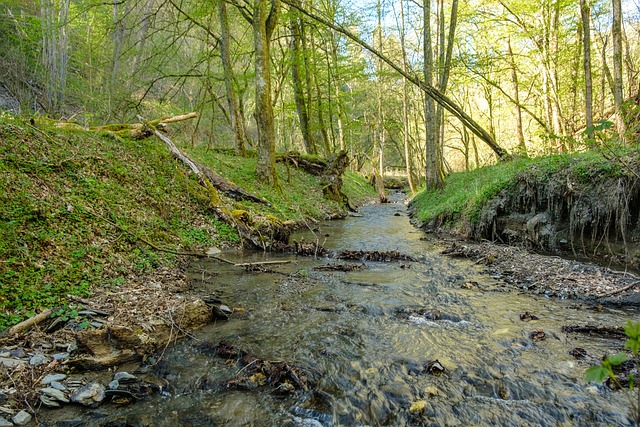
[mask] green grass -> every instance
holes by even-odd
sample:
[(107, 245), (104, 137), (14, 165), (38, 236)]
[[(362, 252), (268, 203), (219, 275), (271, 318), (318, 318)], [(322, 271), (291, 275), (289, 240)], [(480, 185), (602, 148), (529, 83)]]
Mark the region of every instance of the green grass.
[[(543, 181), (548, 180), (558, 174), (570, 175), (572, 179), (579, 183), (587, 184), (604, 177), (628, 172), (620, 161), (610, 160), (613, 153), (593, 150), (585, 153), (569, 154), (562, 154), (531, 159), (522, 157), (478, 169), (472, 171), (453, 173), (447, 177), (444, 189), (423, 191), (411, 201), (416, 213), (416, 217), (422, 224), (439, 218), (444, 223), (451, 224), (459, 220), (475, 222), (484, 204), (504, 189), (515, 183), (521, 176), (531, 180)], [(629, 149), (615, 153), (616, 158), (627, 156), (634, 150)]]
[[(238, 244), (240, 238), (234, 228), (217, 220), (210, 211), (208, 195), (187, 168), (172, 158), (164, 144), (155, 138), (138, 141), (113, 139), (82, 131), (64, 131), (43, 123), (33, 126), (20, 118), (0, 115), (0, 331), (46, 307), (66, 306), (67, 295), (87, 296), (98, 286), (127, 286), (135, 275), (143, 274), (161, 265), (169, 265), (175, 261), (175, 255), (152, 249), (142, 239), (172, 251), (194, 251), (209, 247)], [(321, 218), (344, 208), (325, 200), (317, 178), (279, 164), (278, 169), (282, 193), (254, 180), (255, 158), (241, 159), (200, 148), (193, 151), (192, 156), (247, 190), (270, 201), (272, 207), (222, 198), (230, 209), (243, 209), (255, 214), (272, 215), (284, 220), (302, 221), (310, 216)], [(359, 178), (350, 174), (346, 181), (357, 187), (364, 185)], [(367, 192), (359, 188), (354, 197), (360, 197)]]

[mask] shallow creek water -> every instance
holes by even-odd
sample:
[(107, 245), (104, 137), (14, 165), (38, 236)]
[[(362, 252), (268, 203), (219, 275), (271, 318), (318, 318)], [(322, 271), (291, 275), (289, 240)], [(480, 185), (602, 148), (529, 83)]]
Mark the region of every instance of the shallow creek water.
[[(564, 325), (621, 325), (630, 314), (613, 310), (595, 311), (571, 301), (551, 300), (507, 288), (469, 261), (444, 257), (432, 243), (420, 239), (425, 235), (410, 225), (403, 204), (365, 206), (361, 216), (322, 224), (315, 233), (304, 234), (307, 241), (317, 238), (328, 250), (396, 250), (417, 258), (416, 262), (366, 262), (360, 271), (340, 272), (313, 270), (318, 266), (340, 261), (254, 253), (223, 254), (233, 261), (292, 260), (290, 264), (269, 267), (289, 275), (249, 272), (211, 260), (200, 261), (191, 266), (190, 275), (202, 293), (217, 293), (228, 306), (244, 308), (245, 315), (205, 327), (190, 338), (167, 350), (154, 370), (171, 384), (167, 393), (127, 406), (106, 405), (83, 414), (88, 425), (226, 426), (550, 426), (630, 426), (625, 397), (598, 385), (583, 382), (583, 372), (593, 361), (576, 361), (568, 352), (577, 346), (598, 357), (622, 344), (586, 336), (566, 335), (559, 330)], [(220, 385), (239, 371), (202, 344), (225, 340), (258, 357), (267, 360), (285, 360), (307, 371), (313, 389), (278, 397), (267, 385), (250, 390), (231, 390)], [(423, 308), (438, 309), (443, 318), (434, 322), (419, 316), (398, 316), (398, 312)], [(429, 374), (423, 367), (437, 358), (447, 371), (439, 376)], [(534, 342), (528, 336), (533, 329), (544, 329), (548, 339)], [(528, 310), (541, 320), (523, 323), (518, 316)], [(420, 400), (427, 402), (421, 413), (409, 411), (412, 404)], [(460, 288), (468, 281), (479, 282), (485, 290)]]

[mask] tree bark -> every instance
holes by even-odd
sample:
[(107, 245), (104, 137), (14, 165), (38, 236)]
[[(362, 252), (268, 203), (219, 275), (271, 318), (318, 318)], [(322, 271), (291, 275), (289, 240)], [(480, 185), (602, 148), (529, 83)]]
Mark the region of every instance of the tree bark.
[(279, 187), (275, 166), (275, 136), (273, 107), (271, 101), (270, 41), (278, 19), (280, 4), (280, 0), (272, 0), (270, 9), (268, 11), (268, 0), (254, 0), (253, 15), (253, 22), (254, 52), (256, 104), (255, 111), (258, 133), (258, 141), (257, 145), (258, 157), (256, 172), (258, 179), (278, 189)]
[[(424, 103), (425, 119), (426, 124), (425, 157), (426, 162), (425, 166), (426, 188), (431, 189), (442, 187), (444, 183), (438, 154), (439, 136), (436, 111), (434, 100), (431, 96), (427, 96)], [(423, 0), (423, 56), (424, 60), (423, 69), (423, 79), (426, 84), (431, 86), (433, 82), (433, 50), (431, 34), (431, 0)]]
[(310, 154), (316, 154), (317, 152), (311, 131), (308, 110), (305, 100), (300, 68), (302, 62), (301, 41), (301, 25), (298, 11), (295, 9), (290, 12), (291, 16), (290, 28), (292, 33), (291, 38), (291, 46), (292, 64), (291, 68), (292, 78), (292, 82), (297, 113), (300, 121), (300, 129), (302, 134), (306, 152)]
[(243, 121), (238, 105), (238, 96), (234, 84), (233, 69), (230, 56), (230, 35), (228, 17), (225, 0), (218, 0), (218, 11), (221, 29), (220, 46), (220, 53), (222, 61), (227, 102), (232, 131), (234, 135), (236, 155), (245, 157), (245, 143), (246, 139), (244, 130)]
[(622, 114), (621, 109), (623, 101), (623, 80), (622, 57), (622, 21), (621, 0), (612, 0), (613, 12), (612, 34), (613, 42), (613, 84), (614, 104), (616, 112), (616, 122), (620, 136), (623, 137), (624, 131), (624, 122), (622, 119)]
[(585, 121), (588, 139), (593, 138), (593, 113), (592, 98), (593, 100), (592, 89), (591, 60), (590, 16), (590, 9), (586, 0), (580, 0), (580, 6), (582, 27), (583, 45), (583, 66), (585, 78)]
[(511, 79), (513, 88), (516, 112), (516, 130), (519, 150), (526, 155), (527, 149), (524, 137), (522, 121), (522, 111), (519, 92), (519, 86), (516, 65), (511, 44), (510, 36), (507, 36), (507, 51), (511, 69)]

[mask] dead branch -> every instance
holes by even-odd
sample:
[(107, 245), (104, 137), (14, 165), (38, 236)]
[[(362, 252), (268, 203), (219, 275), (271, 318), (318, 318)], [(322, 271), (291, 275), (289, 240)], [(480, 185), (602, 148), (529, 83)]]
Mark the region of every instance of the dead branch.
[(640, 285), (640, 281), (637, 281), (618, 289), (608, 292), (602, 293), (597, 295), (597, 297), (601, 298), (602, 297), (606, 297), (616, 295), (620, 293), (624, 292), (638, 285)]
[(9, 329), (6, 333), (7, 336), (12, 336), (21, 332), (44, 321), (50, 317), (53, 312), (53, 309), (46, 309), (38, 314), (15, 325)]

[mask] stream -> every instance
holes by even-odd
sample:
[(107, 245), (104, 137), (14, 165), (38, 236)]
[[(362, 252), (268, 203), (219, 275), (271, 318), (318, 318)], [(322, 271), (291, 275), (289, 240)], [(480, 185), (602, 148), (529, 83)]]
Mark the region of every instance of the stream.
[[(577, 346), (598, 357), (621, 347), (621, 341), (560, 332), (563, 325), (622, 325), (631, 315), (615, 309), (594, 310), (575, 301), (549, 299), (511, 289), (468, 260), (448, 258), (419, 230), (410, 225), (403, 203), (364, 206), (360, 216), (320, 224), (316, 230), (296, 235), (293, 239), (317, 240), (328, 250), (398, 251), (411, 256), (417, 261), (367, 262), (243, 252), (222, 254), (237, 263), (289, 259), (289, 264), (269, 265), (274, 272), (250, 272), (212, 260), (200, 260), (190, 267), (189, 275), (199, 293), (214, 294), (231, 307), (242, 308), (242, 315), (212, 324), (165, 351), (158, 363), (149, 369), (170, 384), (165, 392), (127, 406), (106, 405), (83, 412), (83, 425), (180, 426), (618, 426), (633, 425), (627, 413), (628, 403), (623, 394), (583, 380), (584, 372), (596, 359), (577, 360), (568, 353)], [(215, 354), (211, 347), (224, 340), (256, 357), (270, 361), (284, 361), (305, 371), (310, 387), (283, 394), (266, 385), (245, 388), (229, 387), (227, 381), (239, 372), (238, 366)], [(361, 266), (353, 271), (328, 271), (317, 267), (347, 263)], [(530, 332), (542, 329), (547, 339), (532, 340)], [(446, 370), (440, 374), (427, 366), (436, 360)], [(540, 319), (524, 322), (519, 315), (528, 311)], [(479, 283), (482, 290), (462, 286), (471, 282)], [(420, 313), (441, 313), (436, 320)]]

